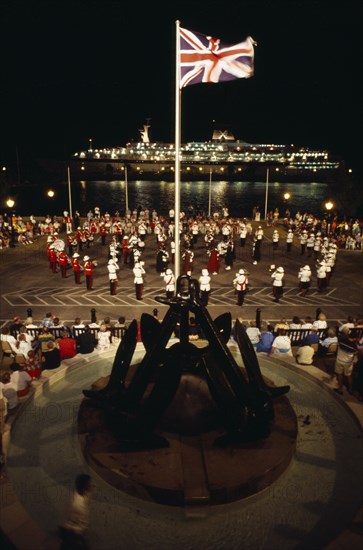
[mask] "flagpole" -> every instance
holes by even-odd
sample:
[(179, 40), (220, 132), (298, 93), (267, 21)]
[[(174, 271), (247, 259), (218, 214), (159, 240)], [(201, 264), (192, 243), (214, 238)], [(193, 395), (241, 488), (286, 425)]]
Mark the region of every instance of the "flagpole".
[(68, 190), (69, 206), (69, 214), (70, 218), (73, 218), (72, 209), (72, 204), (71, 187), (70, 168), (69, 163), (67, 167), (68, 186)]
[(180, 54), (179, 19), (176, 22), (176, 64), (175, 87), (175, 202), (174, 206), (175, 218), (175, 227), (174, 231), (175, 235), (175, 245), (174, 268), (175, 279), (180, 276), (180, 237), (179, 233), (180, 213), (180, 142), (181, 138), (180, 123), (180, 70), (179, 66)]
[(209, 188), (209, 195), (208, 212), (208, 217), (212, 216), (211, 215), (211, 192), (212, 174), (212, 168), (210, 168)]
[(125, 215), (127, 215), (128, 208), (128, 180), (127, 165), (125, 165)]
[(267, 212), (268, 198), (268, 194), (269, 176), (269, 168), (267, 168), (266, 173), (266, 186), (265, 203), (265, 221), (267, 218)]

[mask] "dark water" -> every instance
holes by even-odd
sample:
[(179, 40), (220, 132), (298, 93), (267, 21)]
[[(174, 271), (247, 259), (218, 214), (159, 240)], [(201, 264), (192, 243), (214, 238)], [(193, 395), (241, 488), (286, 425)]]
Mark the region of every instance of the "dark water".
[[(211, 212), (220, 211), (227, 206), (232, 217), (250, 217), (254, 206), (258, 206), (263, 217), (265, 212), (266, 182), (222, 182), (211, 182)], [(280, 183), (270, 182), (268, 186), (268, 210), (279, 208), (281, 214), (288, 207), (293, 215), (298, 210), (317, 214), (324, 211), (324, 203), (329, 197), (329, 185), (320, 183)], [(68, 182), (32, 185), (31, 184), (10, 188), (10, 195), (15, 201), (15, 211), (19, 214), (41, 216), (47, 213), (61, 215), (65, 209), (69, 212), (69, 201)], [(97, 205), (103, 212), (107, 211), (111, 214), (118, 210), (122, 215), (125, 211), (126, 197), (126, 185), (124, 181), (72, 181), (71, 187), (72, 211), (78, 209), (82, 216)], [(129, 181), (127, 187), (129, 208), (143, 207), (156, 210), (159, 214), (167, 214), (174, 203), (175, 186), (174, 182), (154, 181)], [(196, 211), (208, 213), (209, 203), (209, 182), (197, 182), (181, 182), (181, 209), (186, 211), (191, 204)], [(46, 195), (49, 189), (55, 190), (55, 195), (52, 199)], [(287, 191), (291, 196), (287, 202), (283, 197)]]

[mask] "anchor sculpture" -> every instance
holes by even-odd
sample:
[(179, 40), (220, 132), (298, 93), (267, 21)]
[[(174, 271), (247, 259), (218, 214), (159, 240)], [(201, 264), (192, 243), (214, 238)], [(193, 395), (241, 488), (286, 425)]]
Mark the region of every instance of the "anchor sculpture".
[[(269, 435), (274, 414), (273, 399), (288, 392), (289, 386), (271, 387), (263, 379), (255, 351), (241, 323), (236, 321), (237, 344), (242, 357), (245, 370), (237, 364), (227, 345), (231, 332), (231, 313), (225, 313), (212, 320), (208, 311), (201, 301), (198, 281), (186, 275), (181, 275), (177, 281), (176, 296), (170, 299), (156, 297), (157, 302), (170, 306), (161, 324), (149, 314), (141, 314), (141, 336), (146, 352), (140, 363), (135, 366), (135, 372), (130, 382), (125, 383), (137, 342), (137, 321), (133, 320), (119, 345), (107, 385), (101, 390), (83, 390), (83, 394), (104, 411), (107, 421), (116, 435), (122, 450), (136, 450), (165, 447), (169, 445), (167, 438), (156, 433), (160, 421), (175, 396), (184, 373), (196, 373), (206, 381), (212, 399), (217, 409), (224, 433), (215, 440), (214, 445), (221, 446), (265, 438)], [(191, 343), (188, 336), (189, 313), (194, 314), (208, 344), (201, 348)], [(178, 341), (167, 347), (173, 333), (178, 332)]]

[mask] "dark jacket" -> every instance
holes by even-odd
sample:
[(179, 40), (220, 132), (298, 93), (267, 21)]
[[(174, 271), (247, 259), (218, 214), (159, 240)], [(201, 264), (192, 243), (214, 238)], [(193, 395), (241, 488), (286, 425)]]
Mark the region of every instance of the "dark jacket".
[(78, 336), (76, 340), (76, 344), (77, 352), (83, 354), (85, 354), (92, 353), (97, 343), (95, 337), (92, 333), (93, 332), (89, 332), (85, 331), (87, 332), (82, 333)]

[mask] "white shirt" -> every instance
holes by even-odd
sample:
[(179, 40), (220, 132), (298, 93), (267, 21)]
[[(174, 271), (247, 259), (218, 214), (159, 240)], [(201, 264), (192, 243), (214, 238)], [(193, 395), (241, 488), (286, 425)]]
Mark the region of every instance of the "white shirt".
[(210, 286), (211, 277), (208, 275), (201, 275), (199, 279), (200, 286), (200, 290), (203, 291), (210, 291), (211, 287)]
[(273, 280), (273, 286), (277, 286), (279, 287), (283, 286), (283, 281), (284, 273), (283, 273), (276, 271), (271, 275), (271, 277)]

